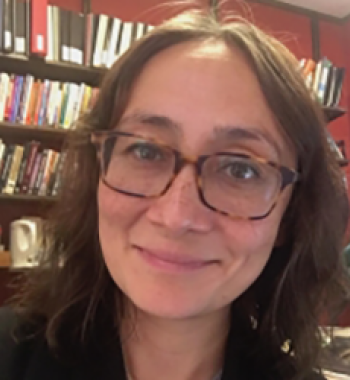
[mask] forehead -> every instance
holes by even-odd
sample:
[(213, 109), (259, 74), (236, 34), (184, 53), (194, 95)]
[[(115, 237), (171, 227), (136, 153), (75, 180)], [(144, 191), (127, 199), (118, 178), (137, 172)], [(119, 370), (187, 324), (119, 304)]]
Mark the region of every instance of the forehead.
[(237, 126), (258, 131), (263, 135), (268, 136), (277, 143), (286, 156), (286, 162), (293, 163), (293, 153), (281, 134), (263, 95), (256, 77), (242, 53), (237, 49), (227, 46), (221, 42), (207, 41), (205, 42), (188, 42), (166, 49), (151, 59), (141, 73), (134, 86), (129, 103), (125, 112), (124, 117), (142, 112), (166, 117), (174, 121), (180, 127), (168, 132), (175, 135), (184, 145), (190, 149), (196, 150), (198, 146), (213, 138), (219, 126)]

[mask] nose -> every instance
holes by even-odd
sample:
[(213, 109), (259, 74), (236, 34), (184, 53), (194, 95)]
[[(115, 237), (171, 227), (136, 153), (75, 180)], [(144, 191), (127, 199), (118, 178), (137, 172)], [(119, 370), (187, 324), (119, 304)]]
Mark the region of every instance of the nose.
[(190, 166), (185, 166), (177, 176), (165, 194), (159, 198), (155, 199), (150, 205), (147, 211), (147, 218), (153, 223), (165, 229), (173, 235), (178, 236), (190, 231), (201, 233), (206, 233), (210, 232), (213, 226), (213, 212), (202, 204), (199, 198), (197, 189), (194, 169)]

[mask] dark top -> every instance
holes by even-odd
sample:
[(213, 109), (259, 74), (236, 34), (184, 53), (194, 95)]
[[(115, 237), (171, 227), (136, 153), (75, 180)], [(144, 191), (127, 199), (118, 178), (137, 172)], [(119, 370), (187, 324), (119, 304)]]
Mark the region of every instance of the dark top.
[[(82, 361), (73, 365), (64, 364), (58, 360), (49, 349), (44, 339), (39, 338), (16, 341), (13, 337), (12, 332), (16, 326), (16, 317), (10, 309), (6, 308), (0, 308), (0, 380), (126, 380), (125, 372), (120, 343), (113, 354), (102, 355)], [(226, 353), (226, 357), (221, 380), (263, 380), (268, 378), (258, 373), (235, 352), (228, 348)], [(323, 376), (313, 373), (304, 380), (324, 380)], [(275, 376), (272, 380), (279, 380)], [(284, 377), (283, 380), (289, 379), (289, 377)]]

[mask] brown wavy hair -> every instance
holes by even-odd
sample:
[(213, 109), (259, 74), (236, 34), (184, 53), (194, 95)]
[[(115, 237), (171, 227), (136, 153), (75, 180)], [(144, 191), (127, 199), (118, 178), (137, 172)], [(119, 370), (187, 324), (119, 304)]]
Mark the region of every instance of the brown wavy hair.
[[(172, 46), (190, 41), (217, 41), (241, 50), (255, 74), (268, 104), (282, 133), (295, 147), (302, 179), (295, 187), (292, 197), (281, 224), (283, 243), (274, 249), (264, 271), (251, 287), (232, 303), (232, 325), (239, 326), (241, 350), (251, 366), (261, 373), (276, 379), (276, 374), (288, 379), (297, 374), (301, 376), (312, 368), (318, 368), (317, 356), (321, 341), (318, 325), (321, 313), (330, 308), (330, 301), (335, 301), (347, 294), (347, 280), (341, 255), (348, 218), (348, 201), (341, 171), (327, 143), (326, 128), (323, 111), (312, 98), (298, 69), (297, 59), (279, 42), (240, 17), (218, 20), (211, 12), (197, 10), (185, 12), (167, 21), (139, 40), (122, 56), (106, 74), (101, 84), (99, 97), (90, 113), (81, 118), (67, 145), (61, 193), (48, 224), (46, 242), (47, 247), (40, 266), (28, 274), (25, 284), (15, 301), (16, 310), (27, 323), (31, 322), (37, 332), (44, 334), (50, 347), (60, 353), (84, 355), (96, 340), (101, 348), (111, 343), (111, 338), (117, 334), (120, 318), (125, 317), (122, 294), (108, 272), (102, 256), (98, 233), (97, 187), (99, 179), (99, 167), (94, 146), (90, 143), (89, 132), (97, 130), (105, 130), (117, 125), (127, 105), (135, 82), (147, 62), (158, 53)], [(281, 348), (288, 341), (289, 354), (282, 353)]]

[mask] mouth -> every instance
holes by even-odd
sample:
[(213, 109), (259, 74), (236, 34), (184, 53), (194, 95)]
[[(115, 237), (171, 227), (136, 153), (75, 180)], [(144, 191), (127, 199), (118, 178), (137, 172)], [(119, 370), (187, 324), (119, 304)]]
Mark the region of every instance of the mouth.
[(204, 269), (208, 267), (219, 262), (216, 260), (202, 260), (194, 259), (184, 255), (161, 251), (150, 250), (136, 246), (135, 248), (140, 257), (149, 265), (159, 270), (172, 273), (188, 273), (195, 272)]

